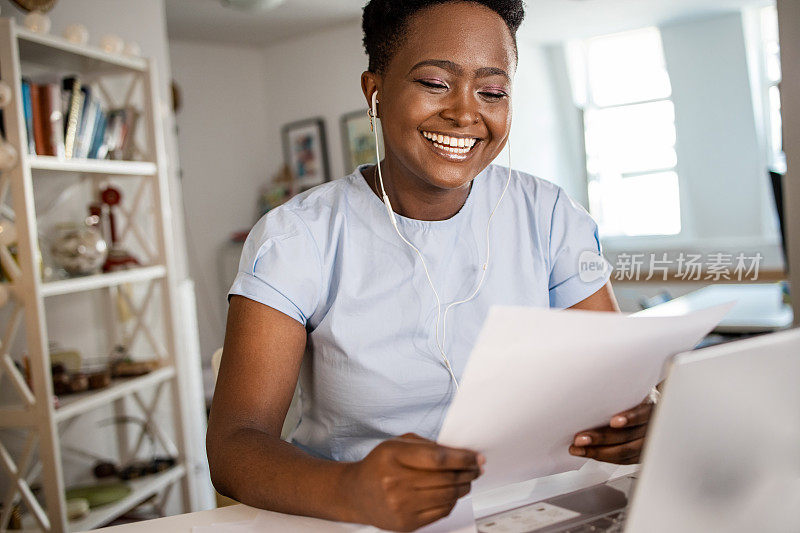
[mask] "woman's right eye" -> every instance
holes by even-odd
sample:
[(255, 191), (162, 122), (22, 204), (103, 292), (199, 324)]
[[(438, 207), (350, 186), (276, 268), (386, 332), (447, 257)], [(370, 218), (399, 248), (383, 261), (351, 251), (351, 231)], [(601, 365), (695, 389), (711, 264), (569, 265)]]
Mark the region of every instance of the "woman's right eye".
[(439, 82), (428, 80), (415, 80), (419, 83), (424, 86), (428, 88), (437, 89), (447, 89), (447, 86)]

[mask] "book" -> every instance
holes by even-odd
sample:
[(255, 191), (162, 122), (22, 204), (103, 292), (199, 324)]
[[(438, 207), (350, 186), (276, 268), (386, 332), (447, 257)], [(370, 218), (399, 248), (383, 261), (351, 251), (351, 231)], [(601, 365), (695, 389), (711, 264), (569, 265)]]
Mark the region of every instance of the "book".
[(82, 89), (87, 89), (84, 95), (84, 103), (83, 112), (80, 125), (76, 136), (75, 147), (73, 157), (78, 158), (87, 158), (90, 150), (97, 123), (97, 115), (100, 105), (96, 98), (92, 97), (91, 92), (85, 87)]
[(35, 150), (35, 154), (40, 155), (46, 155), (46, 144), (44, 134), (44, 129), (42, 108), (41, 87), (38, 83), (30, 83), (30, 98), (32, 114), (32, 122)]
[(31, 93), (30, 89), (31, 85), (30, 80), (23, 78), (21, 83), (23, 103), (25, 119), (27, 138), (28, 150), (29, 154), (35, 154), (35, 144), (33, 130), (33, 116), (31, 102)]
[(135, 135), (140, 113), (134, 108), (129, 106), (122, 110), (123, 116), (121, 135), (117, 149), (113, 155), (114, 159), (129, 160), (133, 158), (135, 146)]
[(105, 133), (107, 121), (106, 118), (106, 114), (102, 109), (98, 109), (97, 118), (93, 137), (89, 151), (88, 157), (94, 159), (104, 159), (107, 154), (107, 150), (104, 144)]
[(78, 128), (81, 118), (84, 100), (84, 94), (81, 90), (81, 82), (79, 78), (75, 77), (68, 77), (63, 80), (62, 87), (67, 94), (68, 103), (68, 111), (66, 115), (65, 134), (65, 158), (69, 159), (73, 159)]
[(44, 122), (45, 130), (45, 136), (48, 142), (48, 155), (64, 159), (64, 124), (62, 106), (62, 97), (61, 90), (58, 84), (54, 83), (49, 83), (43, 87), (43, 108), (45, 111), (45, 118)]

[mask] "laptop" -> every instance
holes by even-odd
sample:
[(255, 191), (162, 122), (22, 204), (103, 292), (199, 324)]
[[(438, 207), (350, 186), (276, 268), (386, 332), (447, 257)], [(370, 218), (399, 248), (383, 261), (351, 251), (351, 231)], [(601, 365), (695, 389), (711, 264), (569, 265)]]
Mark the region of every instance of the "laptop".
[(479, 519), (476, 524), (480, 533), (491, 533), (621, 531), (636, 533), (685, 532), (800, 532), (800, 339), (800, 330), (789, 330), (681, 354), (674, 359), (645, 446), (642, 468), (639, 473)]

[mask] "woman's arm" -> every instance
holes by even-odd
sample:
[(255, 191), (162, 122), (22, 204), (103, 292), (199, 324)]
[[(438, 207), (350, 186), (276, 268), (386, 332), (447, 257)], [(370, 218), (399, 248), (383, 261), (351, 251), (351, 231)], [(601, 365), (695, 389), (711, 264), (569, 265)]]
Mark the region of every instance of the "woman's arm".
[(207, 449), (212, 482), (219, 492), (251, 506), (297, 514), (305, 514), (337, 520), (346, 520), (344, 494), (336, 488), (344, 470), (344, 464), (315, 459), (280, 439), (280, 432), (295, 389), (306, 342), (306, 329), (295, 320), (271, 308), (241, 296), (232, 296), (230, 303), (223, 354), (208, 424)]
[(230, 306), (222, 360), (208, 425), (207, 450), (212, 481), (219, 492), (248, 505), (276, 511), (341, 521), (367, 523), (386, 529), (411, 530), (449, 514), (458, 498), (469, 492), (471, 481), (479, 475), (483, 459), (471, 451), (444, 447), (412, 434), (382, 442), (363, 461), (344, 463), (314, 458), (280, 439), (281, 428), (295, 388), (306, 343), (306, 329), (295, 320), (269, 307), (240, 296), (232, 296)]
[(596, 292), (568, 309), (574, 309), (594, 311), (600, 311), (619, 312), (620, 310), (612, 289), (611, 283), (608, 282)]

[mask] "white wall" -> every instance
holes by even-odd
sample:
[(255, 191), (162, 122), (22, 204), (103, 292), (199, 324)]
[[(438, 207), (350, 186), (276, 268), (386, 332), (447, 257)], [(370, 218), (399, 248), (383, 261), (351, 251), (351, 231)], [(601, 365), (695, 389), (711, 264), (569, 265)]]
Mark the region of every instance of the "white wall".
[(282, 163), (280, 128), (289, 122), (318, 116), (324, 118), (327, 136), (331, 173), (333, 178), (343, 177), (354, 169), (344, 169), (341, 138), (339, 133), (340, 117), (345, 113), (362, 110), (366, 113), (367, 105), (360, 87), (360, 76), (367, 66), (367, 59), (361, 44), (362, 34), (359, 22), (285, 42), (265, 49), (264, 57), (268, 74), (267, 85), (267, 120), (270, 125), (267, 138), (267, 146), (273, 147), (268, 154), (269, 167), (277, 169)]
[(689, 208), (684, 210), (684, 227), (693, 239), (711, 241), (764, 238), (766, 230), (763, 226), (763, 200), (768, 192), (768, 177), (757, 133), (750, 87), (742, 19), (739, 13), (661, 27), (667, 66), (673, 86), (673, 100), (676, 111), (678, 170), (683, 201)]
[[(584, 205), (588, 205), (585, 168), (582, 155), (578, 150), (580, 143), (576, 135), (579, 119), (578, 111), (572, 102), (563, 54), (560, 47), (551, 46), (545, 47), (520, 40), (518, 44), (519, 52), (519, 63), (514, 82), (513, 105), (513, 118), (511, 135), (512, 167), (548, 180), (562, 186), (571, 197)], [(508, 166), (507, 148), (495, 159), (497, 164)]]
[(200, 329), (200, 343), (203, 360), (209, 362), (214, 351), (222, 345), (227, 307), (225, 296), (231, 280), (223, 280), (219, 273), (220, 254), (225, 252), (230, 235), (234, 230), (249, 229), (256, 219), (256, 195), (261, 185), (269, 180), (277, 168), (273, 154), (280, 154), (279, 145), (269, 139), (268, 132), (275, 127), (267, 118), (267, 107), (270, 101), (267, 85), (267, 70), (262, 49), (175, 41), (170, 41), (170, 54), (174, 78), (182, 92), (182, 108), (177, 116), (178, 142), (182, 158), (182, 178), (186, 219), (186, 231), (191, 274), (196, 283)]

